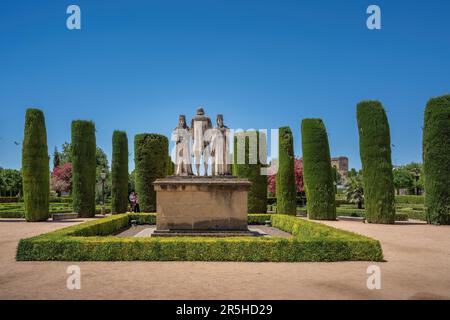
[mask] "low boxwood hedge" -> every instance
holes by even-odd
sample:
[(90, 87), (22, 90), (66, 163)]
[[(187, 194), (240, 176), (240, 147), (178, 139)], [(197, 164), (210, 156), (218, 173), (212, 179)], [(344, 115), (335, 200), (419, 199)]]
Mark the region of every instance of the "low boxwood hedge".
[(271, 220), (271, 214), (249, 214), (248, 217), (248, 224), (251, 225), (264, 225), (266, 222)]
[[(112, 236), (117, 232), (128, 226), (133, 219), (138, 223), (154, 223), (155, 214), (119, 214), (73, 226), (31, 238), (20, 240), (17, 251), (16, 260), (21, 261), (120, 261), (124, 260), (163, 261), (250, 261), (254, 262), (271, 261), (277, 262), (288, 261), (382, 261), (383, 257), (380, 243), (376, 240), (349, 232), (340, 230), (321, 224), (281, 214), (271, 215), (271, 222), (274, 227), (292, 233), (292, 237), (285, 238), (277, 237), (226, 237), (222, 238), (206, 237), (177, 237), (173, 238), (157, 237), (133, 237), (125, 238)], [(254, 221), (266, 219), (266, 215), (256, 215), (250, 218)]]
[(0, 203), (18, 203), (20, 199), (19, 197), (0, 197)]
[(413, 204), (424, 204), (424, 196), (422, 195), (416, 196), (418, 195), (398, 195), (396, 196), (395, 197), (395, 201), (398, 205), (400, 203)]
[[(361, 217), (365, 217), (365, 210), (363, 209), (351, 208), (346, 208), (348, 207), (343, 208), (339, 207), (338, 209), (337, 207), (337, 215), (340, 216)], [(409, 215), (409, 211), (397, 210), (395, 216), (395, 221), (408, 221), (410, 217), (411, 218), (413, 218)]]
[(424, 210), (422, 210), (414, 208), (400, 208), (402, 209), (397, 209), (397, 213), (400, 214), (400, 213), (405, 214), (407, 215), (409, 219), (419, 220), (424, 221), (426, 221), (426, 214)]

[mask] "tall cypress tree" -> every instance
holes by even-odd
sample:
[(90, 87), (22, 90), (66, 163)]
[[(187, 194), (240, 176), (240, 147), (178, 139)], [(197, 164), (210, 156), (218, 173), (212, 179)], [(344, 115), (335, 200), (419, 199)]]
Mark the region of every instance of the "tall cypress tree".
[(112, 143), (112, 186), (111, 190), (112, 194), (111, 210), (113, 214), (127, 212), (128, 202), (128, 176), (129, 178), (128, 170), (128, 141), (126, 132), (117, 130), (113, 132)]
[(276, 179), (277, 212), (283, 214), (296, 215), (296, 195), (295, 172), (295, 162), (293, 140), (293, 136), (290, 127), (281, 127), (279, 130), (279, 145), (278, 168)]
[(140, 210), (143, 212), (156, 212), (156, 193), (154, 190), (153, 182), (157, 179), (166, 177), (168, 172), (168, 138), (159, 134), (137, 134), (134, 139), (135, 161), (135, 176), (136, 190), (138, 195)]
[(423, 142), (423, 152), (425, 191), (425, 204), (427, 212), (427, 222), (434, 224), (450, 224), (450, 95), (446, 95), (430, 99), (426, 107), (424, 117)]
[(72, 122), (71, 134), (72, 134), (71, 150), (72, 156), (72, 178), (73, 184), (72, 188), (73, 204), (73, 209), (82, 217), (91, 217), (95, 216), (95, 196), (96, 174), (96, 147), (95, 126), (92, 121), (77, 120)]
[(307, 210), (309, 219), (326, 220), (336, 220), (335, 189), (333, 181), (333, 171), (331, 165), (330, 153), (328, 139), (325, 125), (321, 119), (303, 119), (301, 127), (302, 135), (303, 171), (307, 201)]
[(27, 109), (26, 114), (24, 134), (24, 139), (22, 149), (22, 176), (25, 217), (27, 221), (46, 221), (49, 216), (49, 197), (50, 193), (49, 180), (50, 173), (49, 168), (49, 159), (47, 143), (45, 120), (43, 112), (37, 109)]
[(395, 222), (395, 191), (393, 181), (393, 176), (391, 158), (391, 152), (390, 131), (387, 117), (384, 109), (380, 102), (376, 101), (362, 101), (357, 106), (357, 118), (359, 133), (360, 154), (362, 165), (363, 176), (366, 214), (366, 218), (369, 223), (385, 223), (387, 224)]
[[(248, 193), (248, 213), (267, 213), (267, 176), (261, 174), (262, 162), (260, 158), (260, 148), (265, 148), (265, 144), (260, 146), (260, 131), (248, 131), (246, 132), (239, 132), (234, 135), (234, 159), (232, 169), (233, 174), (241, 178), (247, 178), (252, 184)], [(238, 163), (238, 153), (244, 151), (244, 163)], [(254, 144), (254, 146), (250, 147), (250, 143)], [(261, 137), (261, 139), (265, 139), (265, 137)], [(250, 136), (254, 136), (251, 139)]]

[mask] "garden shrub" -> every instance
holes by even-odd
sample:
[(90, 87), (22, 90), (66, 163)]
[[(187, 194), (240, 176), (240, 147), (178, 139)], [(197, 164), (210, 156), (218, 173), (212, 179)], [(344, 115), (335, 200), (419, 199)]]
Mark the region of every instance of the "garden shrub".
[(296, 191), (295, 176), (293, 136), (290, 127), (281, 127), (279, 130), (279, 144), (278, 167), (278, 171), (276, 175), (276, 185), (277, 207), (277, 212), (283, 214), (296, 215)]
[(27, 109), (26, 116), (23, 145), (22, 150), (22, 181), (23, 185), (24, 215), (27, 221), (45, 221), (49, 218), (50, 176), (46, 129), (44, 115), (42, 111), (37, 109)]
[(302, 135), (303, 171), (305, 189), (307, 200), (307, 210), (309, 219), (324, 220), (336, 220), (335, 188), (333, 180), (333, 173), (331, 163), (328, 139), (325, 125), (321, 119), (303, 119), (301, 127)]
[(359, 133), (360, 154), (361, 158), (364, 184), (364, 200), (366, 211), (366, 218), (369, 223), (394, 223), (395, 219), (395, 194), (393, 180), (393, 176), (391, 158), (391, 147), (389, 126), (385, 111), (380, 102), (376, 101), (362, 101), (357, 106), (357, 118)]
[(407, 221), (409, 220), (409, 216), (407, 212), (396, 212), (395, 217), (395, 221)]
[(111, 208), (113, 214), (127, 212), (128, 204), (128, 141), (126, 132), (117, 130), (113, 132), (112, 143), (112, 164), (111, 166), (112, 174), (111, 197), (112, 195)]
[(93, 217), (95, 214), (95, 196), (96, 174), (96, 146), (95, 127), (94, 123), (90, 121), (77, 120), (72, 122), (71, 134), (72, 136), (71, 148), (72, 168), (72, 190), (73, 206), (74, 212), (78, 213), (81, 217)]
[(276, 197), (267, 197), (267, 204), (270, 205), (276, 205)]
[(345, 199), (335, 199), (335, 203), (336, 207), (340, 207), (344, 205), (349, 205), (349, 202)]
[(73, 200), (72, 197), (50, 197), (49, 203), (68, 203), (72, 204)]
[(0, 212), (0, 218), (24, 218), (24, 213), (22, 212)]
[(251, 225), (263, 225), (267, 222), (265, 221), (270, 221), (271, 217), (271, 215), (270, 214), (262, 213), (260, 214), (249, 214), (248, 217), (248, 224)]
[(402, 213), (407, 214), (408, 218), (411, 219), (417, 220), (426, 221), (426, 212), (423, 210), (419, 210), (411, 208), (401, 208), (397, 210), (397, 213)]
[(395, 202), (398, 204), (403, 204), (401, 203), (408, 204), (424, 204), (425, 197), (421, 195), (399, 195), (395, 196)]
[[(261, 169), (263, 165), (260, 158), (259, 149), (260, 151), (259, 131), (248, 131), (244, 132), (239, 132), (234, 135), (234, 157), (233, 174), (238, 177), (247, 179), (252, 183), (248, 192), (248, 199), (247, 204), (249, 213), (259, 213), (267, 211), (267, 175), (261, 175)], [(238, 150), (245, 150), (245, 164), (238, 163)], [(250, 148), (250, 143), (254, 142), (256, 143), (256, 148)], [(253, 141), (249, 136), (253, 135)], [(255, 163), (251, 163), (253, 159)]]
[(223, 238), (205, 237), (177, 237), (173, 238), (155, 237), (138, 237), (122, 238), (110, 236), (128, 226), (131, 220), (137, 220), (144, 223), (152, 219), (150, 214), (119, 214), (62, 229), (35, 237), (20, 240), (16, 257), (17, 261), (48, 260), (71, 261), (128, 261), (132, 260), (155, 261), (286, 261), (382, 261), (383, 257), (380, 243), (376, 240), (349, 232), (340, 230), (324, 225), (286, 215), (271, 215), (272, 226), (290, 233), (294, 236), (288, 238), (270, 237), (227, 237)]
[(0, 203), (18, 203), (20, 199), (19, 197), (0, 197)]
[(423, 160), (425, 195), (425, 203), (427, 215), (427, 222), (434, 224), (442, 224), (446, 225), (450, 224), (450, 95), (440, 96), (429, 100), (426, 107), (424, 116), (423, 139)]
[(156, 193), (154, 190), (153, 182), (157, 179), (166, 177), (168, 171), (167, 167), (169, 147), (168, 140), (165, 136), (157, 134), (139, 134), (135, 136), (134, 144), (135, 156), (135, 179), (136, 189), (139, 200), (140, 210), (144, 212), (156, 212)]
[(338, 217), (339, 216), (344, 216), (361, 217), (365, 217), (365, 211), (364, 209), (352, 208), (342, 208), (340, 207), (336, 209)]

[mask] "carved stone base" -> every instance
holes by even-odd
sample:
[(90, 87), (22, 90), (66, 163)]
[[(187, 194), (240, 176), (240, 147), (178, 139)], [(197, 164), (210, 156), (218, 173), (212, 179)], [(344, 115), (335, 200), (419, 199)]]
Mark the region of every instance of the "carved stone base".
[(248, 230), (247, 231), (233, 230), (155, 230), (152, 234), (152, 236), (169, 237), (175, 237), (184, 236), (190, 237), (194, 236), (207, 237), (231, 237), (252, 236), (262, 236), (264, 235), (256, 231), (252, 231)]
[(189, 176), (187, 177), (174, 176), (163, 179), (159, 179), (154, 182), (155, 190), (157, 194), (157, 215), (156, 220), (157, 232), (177, 231), (178, 232), (186, 230), (191, 231), (241, 231), (248, 232), (247, 225), (247, 196), (251, 183), (246, 179), (240, 179), (232, 176), (214, 177), (203, 177)]

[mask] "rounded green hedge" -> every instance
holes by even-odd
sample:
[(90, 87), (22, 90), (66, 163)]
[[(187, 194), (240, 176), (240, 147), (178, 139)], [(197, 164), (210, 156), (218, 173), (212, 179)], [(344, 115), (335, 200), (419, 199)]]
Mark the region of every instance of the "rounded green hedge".
[[(263, 213), (267, 212), (267, 176), (261, 174), (261, 169), (263, 165), (259, 157), (259, 153), (260, 143), (259, 139), (260, 135), (259, 131), (249, 131), (245, 132), (239, 132), (234, 135), (234, 163), (232, 167), (233, 174), (240, 178), (246, 178), (252, 183), (248, 194), (248, 213)], [(238, 150), (245, 150), (245, 164), (238, 164)], [(253, 134), (257, 137), (251, 141), (256, 141), (256, 148), (250, 148), (249, 144), (251, 140), (248, 134)], [(249, 159), (256, 159), (256, 164), (251, 164)], [(250, 154), (250, 152), (256, 152), (256, 154)]]
[(49, 161), (45, 121), (44, 115), (42, 111), (37, 109), (27, 109), (26, 114), (23, 145), (22, 150), (22, 168), (23, 194), (25, 217), (27, 221), (46, 221), (49, 217), (49, 197), (50, 199), (49, 180), (50, 175), (49, 166)]
[(329, 145), (326, 129), (322, 119), (303, 119), (301, 124), (302, 140), (303, 168), (303, 172), (307, 202), (307, 211), (309, 219), (326, 220), (336, 220), (335, 188), (333, 180), (333, 172), (331, 164)]
[(112, 164), (111, 168), (112, 172), (112, 184), (111, 188), (112, 196), (111, 207), (113, 215), (114, 214), (127, 212), (128, 202), (128, 141), (126, 132), (117, 130), (113, 132), (112, 143)]
[(137, 134), (134, 139), (136, 191), (138, 195), (140, 210), (143, 212), (156, 212), (156, 193), (154, 190), (153, 182), (159, 178), (163, 178), (167, 176), (168, 150), (169, 143), (167, 137), (157, 134)]
[(434, 224), (450, 224), (450, 95), (443, 96), (430, 99), (426, 107), (424, 117), (423, 142), (423, 155), (425, 186), (425, 205), (427, 209), (427, 222)]
[(279, 145), (278, 168), (276, 179), (277, 212), (283, 214), (296, 215), (296, 195), (295, 172), (295, 164), (293, 140), (293, 136), (290, 127), (281, 127), (279, 130)]
[(380, 223), (391, 224), (395, 222), (395, 194), (391, 158), (391, 153), (390, 130), (386, 114), (384, 109), (380, 102), (376, 101), (362, 101), (357, 106), (357, 118), (359, 133), (360, 154), (362, 165), (366, 213), (366, 218), (369, 223)]
[(91, 217), (95, 216), (95, 196), (96, 174), (96, 147), (95, 126), (92, 121), (76, 120), (72, 122), (71, 132), (72, 138), (71, 146), (72, 160), (72, 179), (73, 185), (72, 190), (73, 206), (74, 212), (76, 212), (82, 217)]

